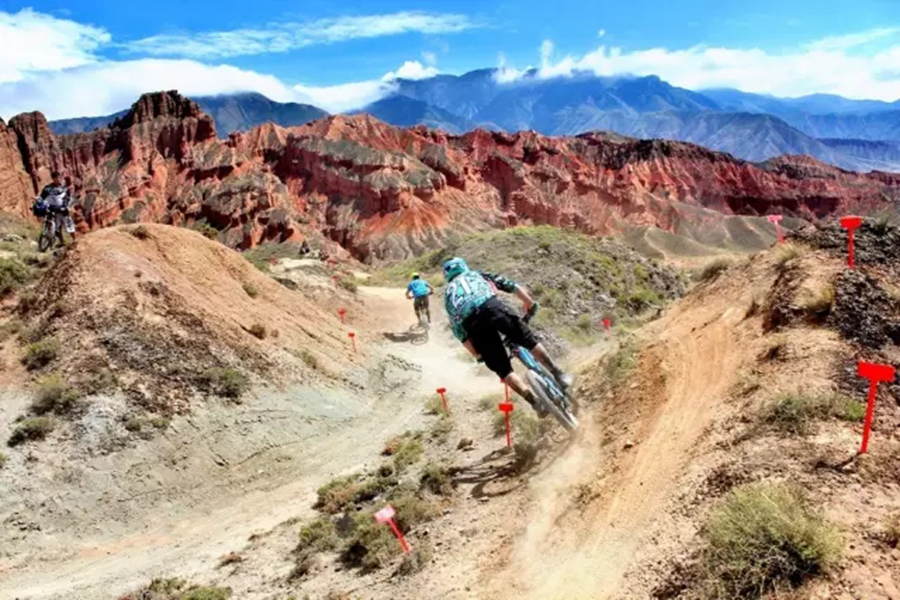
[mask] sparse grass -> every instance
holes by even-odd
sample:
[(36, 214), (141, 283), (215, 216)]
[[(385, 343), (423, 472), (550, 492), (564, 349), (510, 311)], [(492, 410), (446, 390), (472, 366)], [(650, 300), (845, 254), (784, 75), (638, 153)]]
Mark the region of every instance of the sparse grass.
[(228, 588), (192, 585), (182, 579), (174, 578), (158, 578), (152, 580), (148, 586), (136, 592), (123, 596), (118, 600), (226, 600), (231, 597), (232, 591)]
[(34, 291), (29, 289), (27, 290), (22, 290), (18, 293), (16, 310), (21, 314), (26, 314), (36, 307), (38, 300), (38, 294)]
[[(535, 412), (525, 401), (516, 404), (514, 409), (510, 414), (510, 424), (512, 441), (517, 450), (527, 451), (537, 443), (542, 435), (550, 425), (552, 419), (548, 417), (546, 421), (540, 421)], [(497, 409), (493, 421), (493, 432), (498, 437), (506, 435), (505, 414)]]
[(693, 280), (697, 282), (708, 282), (714, 280), (722, 273), (727, 270), (732, 266), (732, 262), (730, 259), (723, 257), (719, 257), (707, 264), (693, 275)]
[(828, 394), (813, 396), (800, 393), (785, 393), (778, 396), (761, 414), (757, 426), (764, 430), (771, 430), (788, 434), (807, 435), (814, 421), (832, 418), (852, 422), (863, 421), (866, 408), (864, 404), (848, 397), (836, 394)]
[(424, 404), (424, 411), (426, 415), (435, 415), (444, 414), (444, 410), (442, 401), (439, 395), (435, 394), (436, 395), (429, 395)]
[(131, 235), (141, 240), (145, 240), (150, 237), (150, 233), (146, 226), (142, 225), (138, 225), (130, 230)]
[(3, 468), (6, 463), (8, 459), (7, 455), (1, 452), (0, 453), (0, 468)]
[(420, 487), (436, 495), (447, 496), (451, 494), (453, 490), (449, 468), (445, 465), (429, 462), (423, 469), (420, 478)]
[(434, 498), (424, 496), (414, 489), (410, 488), (396, 488), (388, 497), (388, 503), (396, 510), (395, 521), (401, 531), (406, 532), (418, 525), (429, 521), (437, 517), (440, 513), (440, 506)]
[(610, 390), (615, 390), (625, 382), (631, 374), (636, 364), (637, 359), (638, 347), (633, 341), (628, 340), (607, 360), (604, 366), (605, 377), (604, 379)]
[(299, 540), (296, 552), (322, 552), (335, 550), (339, 547), (340, 542), (335, 525), (330, 517), (320, 517), (301, 528), (299, 532)]
[(383, 452), (384, 455), (393, 457), (393, 462), (397, 473), (401, 473), (408, 467), (416, 463), (421, 458), (423, 451), (420, 432), (408, 432), (400, 436), (393, 438), (386, 443)]
[(6, 297), (19, 289), (32, 280), (36, 275), (33, 269), (29, 267), (17, 258), (0, 258), (0, 298)]
[(15, 317), (0, 325), (0, 343), (2, 343), (21, 332), (24, 327), (23, 322)]
[(575, 323), (575, 327), (581, 330), (586, 333), (590, 333), (593, 329), (593, 324), (590, 315), (586, 314), (582, 314), (576, 318)]
[(54, 361), (58, 357), (60, 349), (60, 343), (55, 338), (49, 338), (27, 345), (26, 352), (23, 362), (28, 370), (34, 370), (42, 368)]
[(453, 419), (450, 415), (445, 414), (435, 422), (431, 430), (431, 438), (441, 443), (448, 443), (450, 434), (454, 431), (455, 423)]
[(481, 397), (477, 402), (477, 409), (484, 412), (491, 412), (495, 411), (500, 403), (504, 402), (505, 399), (503, 395), (497, 394), (492, 394)]
[(835, 291), (833, 285), (827, 284), (815, 291), (811, 291), (801, 302), (801, 306), (811, 318), (818, 319), (823, 319), (830, 314), (835, 298)]
[(237, 399), (249, 390), (250, 384), (248, 377), (235, 369), (231, 368), (214, 368), (206, 371), (202, 374), (199, 379), (201, 386), (209, 392), (226, 398)]
[(302, 349), (297, 355), (307, 366), (313, 369), (318, 369), (319, 365), (318, 359), (313, 353), (306, 349)]
[(885, 542), (895, 548), (900, 546), (900, 512), (894, 512), (885, 519), (884, 528), (885, 528), (884, 535)]
[(207, 223), (202, 223), (197, 229), (203, 236), (209, 239), (214, 241), (218, 239), (219, 231)]
[(261, 340), (266, 338), (267, 334), (266, 328), (261, 324), (257, 323), (252, 325), (249, 329), (249, 333), (255, 337)]
[(243, 285), (243, 289), (248, 296), (255, 299), (259, 296), (260, 292), (256, 286), (246, 281)]
[(32, 411), (38, 415), (44, 415), (50, 413), (64, 414), (72, 410), (81, 396), (78, 391), (71, 387), (60, 374), (54, 373), (37, 380), (34, 399), (31, 405)]
[(320, 488), (317, 492), (317, 501), (314, 507), (327, 514), (337, 514), (352, 506), (384, 495), (399, 483), (391, 471), (365, 476), (357, 474), (335, 479)]
[(341, 288), (347, 291), (355, 294), (358, 290), (358, 282), (355, 276), (351, 275), (342, 275), (337, 281), (337, 285)]
[(359, 567), (364, 571), (371, 571), (379, 568), (389, 563), (398, 552), (399, 548), (399, 543), (387, 525), (379, 524), (375, 521), (373, 511), (362, 511), (355, 515), (353, 521), (353, 530), (341, 553), (341, 560), (349, 566)]
[(240, 563), (244, 561), (244, 557), (240, 554), (236, 552), (230, 552), (220, 557), (218, 565), (218, 569), (229, 565), (236, 564)]
[(26, 442), (42, 440), (55, 429), (55, 422), (52, 418), (43, 416), (28, 418), (19, 421), (7, 443), (12, 447)]
[(130, 432), (140, 432), (143, 426), (143, 420), (138, 417), (130, 417), (125, 424), (125, 429)]
[(412, 548), (410, 553), (404, 554), (403, 558), (400, 564), (397, 568), (396, 574), (400, 576), (408, 576), (422, 571), (432, 559), (433, 553), (432, 545), (427, 539), (423, 539), (415, 544)]
[(838, 532), (814, 508), (797, 488), (771, 483), (757, 483), (736, 487), (711, 514), (701, 534), (707, 545), (702, 554), (698, 595), (702, 599), (760, 598), (769, 593), (788, 587), (797, 587), (810, 577), (820, 574), (836, 564), (841, 555), (843, 544)]
[(777, 267), (781, 269), (785, 267), (790, 261), (803, 255), (806, 251), (805, 247), (800, 246), (792, 243), (787, 243), (785, 244), (780, 244), (775, 253), (774, 261)]

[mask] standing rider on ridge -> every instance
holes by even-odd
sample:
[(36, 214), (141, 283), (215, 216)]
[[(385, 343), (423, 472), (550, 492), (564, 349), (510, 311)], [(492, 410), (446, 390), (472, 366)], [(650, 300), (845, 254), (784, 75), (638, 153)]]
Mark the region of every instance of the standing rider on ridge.
[(47, 208), (55, 222), (57, 235), (60, 246), (65, 245), (63, 234), (63, 227), (71, 235), (74, 241), (75, 233), (74, 223), (69, 213), (69, 207), (72, 197), (68, 187), (63, 183), (59, 172), (54, 170), (51, 174), (52, 182), (42, 189), (39, 197), (46, 203)]
[(550, 372), (566, 392), (573, 382), (572, 376), (563, 372), (553, 361), (525, 322), (497, 297), (494, 286), (501, 291), (514, 294), (520, 299), (526, 312), (535, 304), (526, 289), (499, 275), (471, 270), (462, 258), (452, 258), (444, 263), (443, 271), (447, 285), (445, 292), (445, 306), (455, 336), (476, 359), (483, 360), (485, 364), (533, 407), (542, 418), (547, 414), (540, 401), (525, 381), (514, 372), (501, 335), (530, 351)]

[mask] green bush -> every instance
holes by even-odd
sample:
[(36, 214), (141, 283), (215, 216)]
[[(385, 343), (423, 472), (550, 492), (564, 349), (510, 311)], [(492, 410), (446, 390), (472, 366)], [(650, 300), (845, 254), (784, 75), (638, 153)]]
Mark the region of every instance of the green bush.
[(231, 597), (232, 592), (230, 588), (190, 585), (186, 581), (175, 578), (158, 578), (152, 580), (148, 586), (136, 592), (123, 596), (118, 600), (226, 600)]
[(4, 468), (3, 467), (8, 460), (8, 459), (7, 455), (1, 452), (0, 453), (0, 468)]
[(387, 525), (376, 523), (373, 511), (361, 511), (354, 516), (352, 532), (346, 542), (340, 559), (349, 566), (361, 568), (365, 571), (375, 570), (389, 563), (397, 554), (399, 547), (399, 543)]
[(16, 258), (0, 258), (0, 299), (11, 294), (19, 289), (34, 278), (35, 274), (33, 270)]
[(145, 240), (149, 238), (150, 234), (148, 228), (143, 225), (139, 225), (130, 230), (131, 235), (141, 240)]
[(34, 417), (21, 420), (17, 425), (8, 441), (8, 446), (16, 446), (25, 442), (43, 440), (55, 427), (55, 422), (50, 417)]
[(338, 514), (353, 505), (384, 495), (391, 489), (397, 485), (398, 481), (393, 475), (392, 471), (364, 476), (358, 474), (337, 478), (318, 489), (315, 507), (326, 514)]
[(299, 358), (309, 367), (313, 369), (318, 369), (319, 365), (319, 361), (315, 354), (306, 349), (304, 349), (299, 352)]
[(444, 414), (433, 424), (431, 431), (431, 438), (441, 443), (446, 443), (455, 427), (455, 423), (452, 417), (448, 414)]
[(199, 226), (198, 231), (205, 237), (209, 239), (214, 241), (218, 239), (219, 231), (207, 223), (203, 223), (203, 224)]
[(828, 523), (805, 498), (799, 489), (778, 484), (756, 483), (735, 488), (721, 504), (712, 511), (701, 534), (706, 543), (700, 564), (701, 572), (700, 597), (706, 599), (759, 598), (786, 586), (797, 587), (807, 579), (825, 571), (839, 560), (842, 549), (842, 541), (835, 528)]
[(421, 458), (423, 451), (423, 447), (420, 439), (422, 434), (409, 432), (393, 438), (386, 443), (383, 454), (393, 457), (394, 466), (397, 472), (401, 473), (409, 466), (415, 463)]
[(0, 325), (0, 343), (4, 342), (11, 337), (16, 335), (22, 331), (24, 324), (18, 319), (14, 318)]
[(586, 314), (581, 314), (575, 321), (575, 326), (586, 333), (592, 332), (593, 328), (593, 323), (590, 315)]
[(246, 375), (232, 368), (214, 368), (206, 371), (200, 376), (200, 384), (209, 392), (227, 398), (238, 399), (249, 390), (250, 384), (249, 380)]
[(826, 285), (821, 288), (809, 294), (801, 303), (803, 309), (813, 318), (822, 319), (830, 314), (835, 298), (835, 291), (833, 286)]
[(779, 245), (779, 246), (775, 253), (775, 263), (779, 268), (783, 268), (792, 260), (801, 256), (805, 251), (805, 249), (795, 244), (788, 243)]
[(340, 543), (334, 523), (330, 517), (320, 517), (300, 529), (298, 545), (296, 549), (299, 552), (322, 552), (334, 550), (338, 548)]
[(30, 344), (26, 349), (26, 354), (23, 361), (28, 370), (34, 370), (42, 368), (57, 359), (61, 347), (59, 341), (53, 338), (49, 338)]
[(38, 294), (32, 290), (21, 290), (18, 295), (16, 310), (21, 314), (26, 314), (36, 307), (38, 302)]
[(262, 324), (256, 323), (250, 327), (249, 332), (255, 337), (261, 340), (266, 338), (267, 334), (267, 330)]
[(68, 384), (60, 374), (55, 373), (37, 380), (35, 397), (31, 405), (32, 410), (38, 415), (42, 415), (53, 412), (60, 414), (71, 411), (81, 395)]

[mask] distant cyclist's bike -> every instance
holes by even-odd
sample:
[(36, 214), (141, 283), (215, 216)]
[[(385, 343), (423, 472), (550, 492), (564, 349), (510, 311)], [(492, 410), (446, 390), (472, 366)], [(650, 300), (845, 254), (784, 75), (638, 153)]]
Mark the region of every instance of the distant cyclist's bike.
[[(530, 386), (548, 411), (570, 432), (576, 430), (579, 424), (574, 414), (574, 404), (554, 377), (544, 366), (539, 363), (529, 351), (507, 339), (505, 343), (509, 351), (510, 357), (518, 359), (527, 369), (526, 378)], [(539, 305), (535, 302), (523, 319), (527, 324), (537, 311)]]
[(427, 296), (423, 296), (414, 298), (414, 307), (420, 329), (426, 330), (430, 328), (429, 311), (428, 303), (430, 294)]
[(63, 242), (62, 232), (57, 230), (58, 225), (56, 215), (61, 213), (65, 218), (67, 225), (67, 230), (70, 234), (74, 233), (74, 228), (71, 224), (67, 207), (60, 209), (51, 209), (43, 202), (38, 199), (34, 204), (32, 209), (35, 216), (43, 219), (41, 233), (38, 240), (38, 248), (40, 252), (45, 252), (53, 247), (57, 237)]

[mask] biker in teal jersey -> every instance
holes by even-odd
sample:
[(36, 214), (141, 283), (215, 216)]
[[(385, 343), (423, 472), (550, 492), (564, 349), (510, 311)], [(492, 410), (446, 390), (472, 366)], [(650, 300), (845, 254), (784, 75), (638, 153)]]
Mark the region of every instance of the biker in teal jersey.
[(406, 298), (414, 300), (414, 309), (418, 317), (418, 310), (423, 309), (426, 311), (427, 318), (429, 325), (431, 321), (429, 296), (434, 292), (433, 286), (421, 278), (419, 274), (415, 272), (411, 274), (411, 280), (407, 287)]
[(515, 391), (535, 408), (541, 416), (547, 415), (530, 387), (514, 372), (501, 335), (530, 351), (550, 372), (565, 390), (572, 385), (572, 377), (561, 370), (548, 355), (543, 345), (539, 343), (527, 324), (496, 296), (495, 287), (501, 291), (514, 294), (522, 301), (526, 312), (535, 304), (525, 288), (499, 275), (470, 270), (462, 258), (452, 258), (444, 263), (443, 272), (448, 285), (445, 291), (445, 306), (454, 335), (476, 359), (481, 360)]

